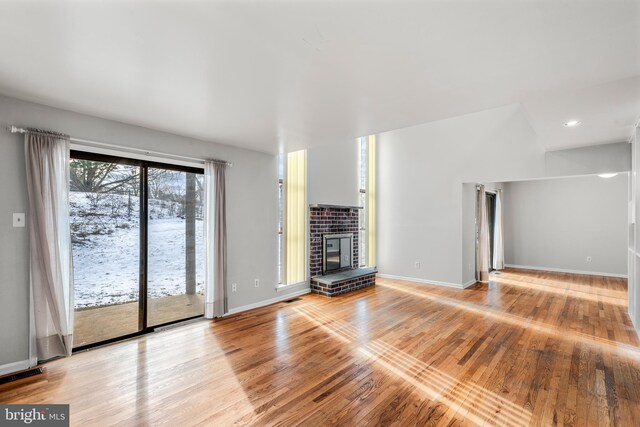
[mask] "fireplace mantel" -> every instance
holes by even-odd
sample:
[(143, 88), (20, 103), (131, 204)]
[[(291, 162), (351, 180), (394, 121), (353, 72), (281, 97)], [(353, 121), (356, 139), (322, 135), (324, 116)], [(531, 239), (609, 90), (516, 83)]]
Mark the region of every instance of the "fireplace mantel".
[(349, 209), (363, 209), (363, 207), (359, 206), (336, 205), (326, 204), (310, 204), (309, 207), (312, 208), (328, 208)]

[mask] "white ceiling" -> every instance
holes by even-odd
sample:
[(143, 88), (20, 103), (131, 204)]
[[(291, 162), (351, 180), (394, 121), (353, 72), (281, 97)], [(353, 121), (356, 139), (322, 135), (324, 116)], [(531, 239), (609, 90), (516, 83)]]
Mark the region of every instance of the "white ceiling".
[[(67, 109), (198, 138), (270, 152), (344, 141), (361, 136), (516, 103), (522, 104), (543, 148), (552, 149), (626, 140), (640, 112), (640, 2), (636, 0), (565, 1), (561, 0), (408, 1), (167, 1), (163, 2), (135, 1), (102, 2), (88, 1), (5, 1), (0, 1), (0, 93)], [(583, 121), (581, 128), (567, 129), (561, 125), (573, 118)]]

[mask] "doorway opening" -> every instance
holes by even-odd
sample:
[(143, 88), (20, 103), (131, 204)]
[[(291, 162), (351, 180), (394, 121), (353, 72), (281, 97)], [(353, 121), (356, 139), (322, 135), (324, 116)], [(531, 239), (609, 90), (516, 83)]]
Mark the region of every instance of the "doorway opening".
[(488, 222), (489, 240), (489, 272), (494, 271), (494, 253), (495, 231), (496, 207), (496, 194), (488, 191), (486, 193), (487, 217)]

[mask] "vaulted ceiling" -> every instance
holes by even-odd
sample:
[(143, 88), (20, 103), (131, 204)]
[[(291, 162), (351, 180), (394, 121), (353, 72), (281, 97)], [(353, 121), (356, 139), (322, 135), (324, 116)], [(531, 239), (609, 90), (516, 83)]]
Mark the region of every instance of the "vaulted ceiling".
[[(548, 150), (626, 140), (640, 114), (640, 2), (634, 0), (566, 1), (561, 0), (407, 1), (132, 1), (111, 2), (81, 1), (0, 1), (0, 93), (88, 114), (208, 140), (270, 152), (344, 141), (361, 136), (513, 104), (521, 105), (542, 146)], [(565, 128), (562, 123), (574, 119), (583, 122), (578, 128)]]

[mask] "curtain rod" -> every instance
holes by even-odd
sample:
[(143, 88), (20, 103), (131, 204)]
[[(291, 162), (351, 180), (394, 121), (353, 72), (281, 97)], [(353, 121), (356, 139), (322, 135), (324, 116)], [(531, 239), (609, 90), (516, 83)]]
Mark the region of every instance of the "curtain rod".
[[(69, 140), (76, 143), (100, 147), (127, 151), (147, 155), (153, 155), (169, 159), (193, 161), (204, 164), (205, 161), (209, 161), (227, 165), (228, 167), (232, 167), (233, 163), (224, 160), (214, 159), (207, 159), (195, 158), (164, 153), (129, 147), (125, 147), (113, 144), (79, 138), (69, 137)], [(32, 131), (12, 125), (10, 126), (3, 126), (4, 129), (12, 133), (19, 133), (23, 134), (25, 133), (48, 134), (45, 132)]]
[[(490, 192), (497, 193), (495, 192), (500, 191), (503, 189), (497, 189), (487, 188), (485, 185), (485, 190), (486, 192)], [(479, 190), (481, 186), (482, 185), (476, 185), (476, 190)]]

